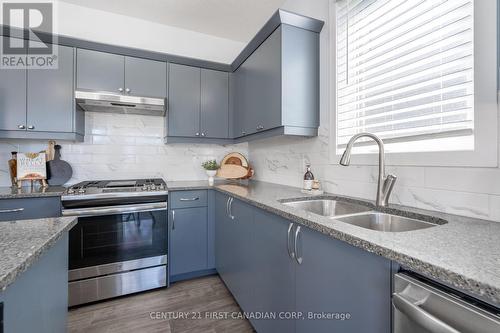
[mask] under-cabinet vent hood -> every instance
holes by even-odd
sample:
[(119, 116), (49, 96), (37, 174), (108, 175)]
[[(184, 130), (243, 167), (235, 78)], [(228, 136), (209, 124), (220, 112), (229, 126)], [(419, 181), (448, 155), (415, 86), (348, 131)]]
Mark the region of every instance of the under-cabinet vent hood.
[(159, 116), (164, 116), (166, 112), (165, 103), (165, 99), (161, 98), (154, 98), (133, 96), (101, 92), (77, 90), (75, 93), (76, 102), (84, 111), (95, 112), (120, 113)]

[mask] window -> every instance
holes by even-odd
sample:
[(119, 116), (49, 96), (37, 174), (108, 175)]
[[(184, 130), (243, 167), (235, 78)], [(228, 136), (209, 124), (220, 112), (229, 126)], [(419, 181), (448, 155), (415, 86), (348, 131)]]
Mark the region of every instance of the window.
[[(491, 10), (496, 14), (496, 1), (452, 0), (337, 0), (335, 4), (334, 42), (335, 46), (334, 58), (335, 114), (335, 152), (340, 155), (352, 135), (363, 132), (375, 133), (385, 141), (388, 152), (397, 153), (467, 152), (484, 154), (481, 148), (483, 138), (488, 134), (489, 146), (495, 145), (494, 158), (487, 158), (480, 164), (496, 164), (497, 144), (496, 73), (496, 15), (478, 16), (482, 12)], [(377, 150), (372, 141), (368, 140), (359, 144), (355, 152), (359, 154), (366, 154)]]

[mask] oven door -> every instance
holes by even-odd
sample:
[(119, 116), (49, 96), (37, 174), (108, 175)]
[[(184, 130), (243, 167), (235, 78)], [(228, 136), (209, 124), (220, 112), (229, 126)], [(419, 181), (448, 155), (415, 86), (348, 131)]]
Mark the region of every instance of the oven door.
[(114, 273), (110, 270), (118, 271), (131, 270), (140, 268), (166, 264), (167, 244), (167, 217), (166, 202), (161, 206), (157, 203), (154, 209), (146, 204), (121, 206), (103, 207), (95, 209), (83, 209), (78, 212), (78, 223), (69, 233), (69, 258), (70, 280)]

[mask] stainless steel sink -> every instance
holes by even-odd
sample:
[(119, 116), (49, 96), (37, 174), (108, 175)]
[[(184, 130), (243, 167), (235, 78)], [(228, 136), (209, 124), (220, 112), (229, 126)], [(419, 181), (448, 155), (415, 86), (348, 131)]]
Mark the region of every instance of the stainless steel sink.
[(377, 212), (368, 212), (370, 213), (340, 217), (336, 220), (346, 223), (373, 230), (388, 232), (400, 232), (418, 230), (433, 227), (438, 225), (429, 222), (403, 217), (395, 215)]
[(367, 212), (373, 209), (369, 207), (353, 203), (344, 202), (331, 199), (319, 199), (317, 200), (301, 200), (297, 201), (283, 202), (284, 205), (295, 208), (300, 209), (316, 214), (329, 217)]

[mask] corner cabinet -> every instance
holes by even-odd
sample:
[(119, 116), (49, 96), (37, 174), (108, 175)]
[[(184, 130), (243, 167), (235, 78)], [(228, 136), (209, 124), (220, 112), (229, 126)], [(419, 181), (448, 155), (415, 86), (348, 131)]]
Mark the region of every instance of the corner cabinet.
[(385, 333), (391, 330), (391, 261), (315, 231), (221, 193), (216, 193), (215, 205), (216, 209), (215, 229), (216, 255), (216, 269), (242, 309), (249, 313), (266, 313), (276, 315), (276, 318), (257, 319), (249, 318), (258, 333), (275, 332), (332, 332), (355, 333), (362, 332)]
[(75, 63), (75, 52), (74, 48), (63, 46), (54, 46), (58, 53), (58, 67), (54, 69), (0, 69), (0, 138), (29, 139), (53, 139), (83, 141), (85, 116), (82, 111), (76, 107), (74, 97)]
[(282, 24), (257, 48), (243, 61), (232, 75), (234, 76), (232, 80), (234, 96), (234, 135), (239, 142), (268, 136), (283, 135), (316, 136), (319, 125), (319, 33), (288, 25)]
[(167, 138), (166, 143), (185, 142), (190, 142), (189, 139), (195, 139), (199, 142), (213, 142), (209, 139), (228, 139), (229, 135), (229, 74), (225, 72), (171, 63), (169, 67), (169, 97)]

